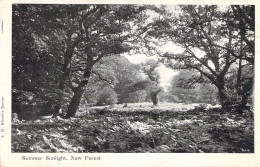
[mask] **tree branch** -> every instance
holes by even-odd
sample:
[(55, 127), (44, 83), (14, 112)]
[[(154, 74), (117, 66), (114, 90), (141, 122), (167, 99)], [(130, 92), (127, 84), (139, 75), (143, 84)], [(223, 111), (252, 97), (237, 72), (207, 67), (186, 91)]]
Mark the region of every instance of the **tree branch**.
[(100, 80), (107, 82), (110, 86), (114, 86), (112, 84), (112, 81), (104, 78), (101, 76), (102, 75), (98, 73), (93, 70), (92, 69), (92, 73), (98, 76)]

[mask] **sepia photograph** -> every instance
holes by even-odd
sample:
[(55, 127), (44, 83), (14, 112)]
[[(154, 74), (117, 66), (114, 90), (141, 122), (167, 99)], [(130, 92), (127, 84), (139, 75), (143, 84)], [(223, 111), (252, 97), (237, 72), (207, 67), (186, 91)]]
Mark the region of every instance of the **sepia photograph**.
[(194, 5), (162, 4), (17, 4), (13, 3), (12, 8), (12, 37), (11, 52), (12, 56), (11, 115), (11, 153), (18, 153), (255, 153), (254, 99), (255, 31), (255, 5), (214, 5), (198, 4)]

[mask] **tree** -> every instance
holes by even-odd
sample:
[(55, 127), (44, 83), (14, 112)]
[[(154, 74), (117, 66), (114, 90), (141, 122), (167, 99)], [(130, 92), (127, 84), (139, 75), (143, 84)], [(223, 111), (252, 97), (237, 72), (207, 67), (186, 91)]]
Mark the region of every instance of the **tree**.
[(255, 47), (254, 43), (255, 25), (255, 7), (252, 5), (245, 6), (243, 5), (235, 5), (230, 7), (232, 10), (231, 15), (235, 22), (229, 22), (230, 25), (239, 32), (238, 38), (240, 39), (240, 47), (238, 53), (234, 50), (223, 47), (220, 48), (226, 49), (235, 57), (239, 59), (238, 66), (236, 74), (236, 82), (234, 85), (239, 98), (238, 110), (241, 114), (247, 103), (249, 98), (252, 93), (254, 77), (254, 63)]
[[(95, 105), (103, 105), (113, 104), (117, 102), (120, 103), (135, 102), (139, 102), (142, 95), (139, 91), (133, 92), (125, 92), (128, 86), (138, 81), (142, 78), (138, 70), (138, 66), (133, 64), (126, 58), (122, 56), (118, 56), (114, 55), (115, 56), (104, 57), (96, 64), (93, 70), (88, 87), (83, 96), (85, 100)], [(101, 99), (100, 96), (106, 97)]]
[(192, 78), (199, 76), (199, 73), (186, 70), (181, 70), (178, 75), (174, 76), (171, 81), (171, 84), (169, 88), (169, 92), (175, 97), (174, 101), (176, 102), (189, 103), (203, 103), (216, 104), (217, 100), (216, 91), (214, 86), (205, 80), (204, 82), (200, 83), (191, 83), (194, 79)]
[[(33, 41), (39, 51), (43, 53), (43, 57), (49, 56), (51, 60), (56, 62), (49, 69), (45, 69), (44, 72), (51, 70), (58, 72), (54, 75), (55, 85), (48, 85), (49, 88), (54, 88), (52, 93), (56, 96), (50, 96), (49, 104), (58, 112), (59, 111), (66, 99), (67, 105), (67, 113), (66, 118), (74, 116), (76, 112), (83, 93), (88, 84), (95, 64), (100, 61), (103, 56), (116, 55), (129, 51), (131, 49), (126, 40), (131, 37), (130, 31), (130, 21), (135, 20), (143, 9), (139, 6), (133, 5), (21, 5), (23, 6), (16, 5), (17, 8), (24, 8), (13, 12), (17, 12), (17, 19), (29, 19), (31, 24), (26, 24), (20, 25), (30, 33), (32, 33), (30, 41)], [(18, 38), (19, 44), (24, 44), (24, 42)], [(21, 32), (17, 27), (13, 30), (16, 31)], [(24, 12), (23, 17), (19, 14)], [(48, 78), (43, 80), (48, 82)], [(35, 56), (38, 58), (42, 56)]]
[(92, 75), (89, 80), (90, 80), (88, 86), (84, 92), (81, 101), (81, 106), (90, 105), (109, 105), (117, 103), (117, 94), (114, 90), (113, 85), (116, 81), (111, 79), (116, 79), (114, 78), (114, 74), (110, 71), (106, 71), (106, 69), (102, 69), (104, 70), (101, 74), (101, 71), (98, 71), (100, 73), (95, 74), (93, 74), (97, 72), (97, 70), (94, 68)]
[[(254, 41), (254, 30), (252, 27), (254, 20), (252, 6), (244, 7), (233, 6), (229, 7), (224, 11), (219, 10), (217, 6), (207, 6), (181, 5), (177, 10), (179, 14), (176, 14), (169, 12), (164, 8), (159, 9), (162, 11), (160, 15), (154, 22), (147, 25), (146, 31), (142, 33), (147, 42), (144, 44), (151, 43), (148, 48), (163, 57), (162, 62), (166, 64), (169, 67), (175, 69), (184, 69), (198, 71), (201, 75), (190, 80), (191, 83), (202, 82), (204, 76), (206, 78), (218, 89), (218, 94), (221, 105), (226, 111), (231, 107), (238, 106), (244, 108), (253, 86), (252, 77), (252, 70), (249, 79), (244, 78), (240, 75), (246, 66), (252, 66), (254, 55), (252, 48)], [(238, 79), (236, 84), (243, 88), (243, 93), (239, 93), (239, 91), (233, 92), (237, 95), (235, 100), (230, 98), (229, 89), (229, 83), (227, 80), (227, 74), (230, 72), (231, 66), (237, 66), (238, 71), (237, 75)], [(166, 43), (168, 42), (172, 42), (183, 49), (183, 54), (175, 54), (174, 51), (165, 53), (161, 53), (155, 46), (156, 43)], [(242, 20), (237, 14), (245, 15)], [(238, 98), (243, 98), (242, 103)], [(243, 47), (245, 43), (247, 47)]]
[[(18, 112), (21, 117), (26, 118), (30, 116), (35, 114), (39, 114), (39, 112), (45, 112), (44, 113), (52, 111), (54, 108), (54, 103), (57, 102), (56, 97), (61, 93), (55, 89), (58, 82), (58, 77), (60, 73), (59, 63), (60, 63), (59, 56), (55, 57), (44, 50), (39, 46), (39, 41), (36, 37), (37, 30), (36, 28), (38, 23), (35, 21), (35, 17), (34, 12), (35, 8), (29, 5), (13, 5), (13, 14), (12, 39), (13, 43), (12, 54), (12, 100), (13, 104), (12, 109), (13, 112)], [(26, 113), (30, 111), (30, 114)]]
[(133, 83), (129, 85), (126, 89), (125, 93), (130, 93), (142, 90), (145, 90), (150, 96), (153, 105), (157, 105), (159, 101), (158, 96), (158, 95), (162, 90), (162, 89), (159, 85), (159, 74), (157, 70), (155, 69), (158, 67), (159, 63), (158, 61), (153, 60), (149, 60), (144, 63), (141, 64), (141, 70), (147, 77), (147, 78)]
[(138, 100), (134, 98), (138, 98), (138, 93), (136, 92), (126, 93), (126, 90), (128, 86), (141, 80), (142, 78), (140, 74), (139, 67), (139, 66), (132, 63), (126, 58), (121, 56), (122, 57), (114, 56), (110, 56), (112, 57), (108, 57), (104, 58), (103, 64), (104, 64), (110, 68), (116, 80), (116, 82), (114, 85), (114, 89), (115, 91), (118, 95), (118, 103), (123, 103), (139, 101)]
[(163, 90), (162, 89), (159, 85), (159, 79), (160, 77), (158, 71), (156, 69), (159, 65), (159, 61), (156, 61), (151, 59), (147, 61), (140, 66), (142, 66), (142, 70), (144, 74), (146, 74), (150, 81), (150, 82), (145, 88), (148, 93), (149, 94), (150, 94), (153, 105), (157, 105), (159, 101), (158, 96), (159, 92)]
[(72, 69), (74, 65), (76, 69), (78, 62), (84, 62), (86, 66), (80, 69), (75, 73), (73, 73), (71, 80), (74, 81), (71, 88), (74, 94), (68, 107), (66, 118), (74, 116), (76, 112), (82, 96), (84, 90), (88, 83), (93, 67), (102, 57), (113, 54), (118, 54), (129, 51), (130, 48), (123, 42), (128, 38), (129, 34), (128, 35), (127, 31), (130, 27), (128, 21), (135, 18), (140, 10), (134, 6), (121, 6), (95, 5), (91, 11), (90, 17), (92, 18), (88, 19), (84, 18), (83, 22), (78, 27), (80, 31), (79, 37), (83, 37), (83, 41), (79, 38), (79, 45), (77, 46), (77, 50), (78, 60), (75, 59), (77, 63), (72, 65)]

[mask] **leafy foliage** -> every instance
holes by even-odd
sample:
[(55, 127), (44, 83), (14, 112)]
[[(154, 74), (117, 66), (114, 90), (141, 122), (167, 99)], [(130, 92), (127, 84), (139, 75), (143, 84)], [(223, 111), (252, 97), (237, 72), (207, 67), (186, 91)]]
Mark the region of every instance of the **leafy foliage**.
[[(127, 52), (133, 48), (125, 41), (132, 36), (128, 32), (131, 29), (130, 22), (135, 20), (143, 9), (135, 5), (41, 5), (25, 5), (13, 5), (13, 37), (14, 41), (13, 45), (14, 91), (13, 96), (14, 106), (14, 110), (21, 110), (19, 97), (26, 84), (30, 89), (35, 88), (34, 90), (25, 90), (40, 95), (37, 107), (43, 104), (44, 108), (57, 114), (60, 108), (67, 109), (67, 118), (75, 115), (85, 89), (88, 84), (95, 64), (101, 60), (104, 56), (116, 55)], [(19, 81), (24, 79), (24, 83)], [(32, 82), (31, 85), (26, 83)]]
[(87, 102), (94, 105), (106, 105), (118, 103), (135, 102), (141, 102), (145, 99), (143, 93), (139, 91), (129, 92), (126, 90), (130, 85), (135, 83), (142, 79), (139, 70), (139, 66), (130, 63), (128, 59), (124, 57), (114, 56), (108, 56), (110, 57), (105, 57), (101, 59), (99, 63), (96, 64), (93, 70), (93, 74), (90, 79), (89, 84), (83, 96), (82, 103), (86, 103)]
[[(151, 54), (156, 54), (162, 57), (161, 61), (170, 68), (178, 70), (184, 69), (197, 71), (201, 76), (198, 80), (194, 78), (192, 81), (201, 82), (201, 78), (205, 78), (215, 85), (218, 90), (218, 96), (222, 107), (228, 110), (232, 107), (237, 106), (237, 110), (241, 113), (240, 108), (245, 108), (249, 97), (252, 93), (253, 81), (254, 45), (254, 6), (227, 6), (224, 10), (220, 10), (218, 6), (214, 5), (181, 5), (172, 12), (163, 7), (158, 8), (159, 12), (159, 16), (154, 18), (153, 22), (146, 24), (145, 28), (140, 28), (143, 46), (150, 50)], [(181, 53), (174, 53), (177, 51), (163, 52), (158, 47), (168, 43), (172, 43), (179, 47), (184, 51)], [(232, 66), (236, 66), (236, 79), (233, 79), (234, 85), (228, 82), (228, 75), (231, 71)], [(247, 79), (242, 74), (245, 69), (251, 69), (250, 75)], [(236, 95), (236, 99), (230, 97), (230, 87), (234, 86), (236, 90), (231, 92)]]
[(158, 72), (156, 68), (159, 66), (159, 62), (154, 60), (149, 60), (142, 64), (142, 71), (148, 78), (148, 84), (146, 84), (145, 89), (151, 97), (151, 101), (152, 101), (154, 105), (157, 105), (159, 101), (158, 99), (158, 95), (161, 90), (162, 92), (162, 88), (159, 85), (159, 79), (160, 77)]
[(173, 77), (171, 82), (171, 86), (169, 87), (169, 91), (174, 97), (172, 101), (174, 102), (191, 103), (202, 103), (215, 104), (218, 102), (217, 97), (217, 91), (214, 85), (211, 85), (211, 84), (206, 81), (208, 80), (201, 78), (202, 82), (198, 84), (198, 77), (200, 80), (200, 76), (196, 73), (191, 71), (183, 70), (179, 72), (179, 74)]

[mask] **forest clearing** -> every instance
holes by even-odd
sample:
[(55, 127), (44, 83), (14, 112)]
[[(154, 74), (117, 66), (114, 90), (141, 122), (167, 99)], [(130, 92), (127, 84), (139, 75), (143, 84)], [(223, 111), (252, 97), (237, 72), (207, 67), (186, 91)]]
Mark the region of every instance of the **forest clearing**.
[(143, 153), (147, 152), (168, 153), (222, 153), (227, 152), (246, 153), (250, 153), (254, 152), (254, 123), (252, 120), (253, 116), (251, 111), (246, 112), (242, 115), (238, 115), (234, 113), (225, 113), (218, 107), (202, 107), (197, 104), (192, 105), (178, 104), (168, 104), (160, 106), (154, 106), (148, 103), (129, 104), (125, 108), (123, 104), (112, 107), (94, 107), (80, 110), (75, 118), (65, 119), (59, 118), (41, 119), (26, 121), (13, 120), (12, 129), (12, 152), (39, 152), (44, 153), (48, 152), (65, 153), (96, 153), (100, 152), (131, 153)]

